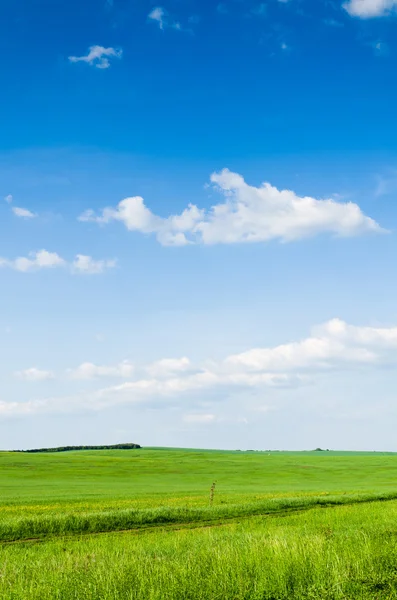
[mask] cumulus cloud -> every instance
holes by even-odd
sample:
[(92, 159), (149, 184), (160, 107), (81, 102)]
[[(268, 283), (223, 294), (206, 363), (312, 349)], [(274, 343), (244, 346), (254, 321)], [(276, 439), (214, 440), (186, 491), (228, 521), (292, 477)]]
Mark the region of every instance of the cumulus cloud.
[(28, 369), (16, 372), (15, 375), (19, 378), (29, 382), (39, 382), (49, 380), (54, 378), (54, 374), (51, 371), (41, 370), (33, 367)]
[(397, 362), (397, 328), (377, 328), (352, 326), (339, 319), (334, 319), (321, 326), (313, 328), (311, 336), (301, 341), (289, 343), (272, 348), (256, 348), (227, 358), (225, 364), (233, 370), (243, 370), (250, 373), (271, 371), (294, 372), (316, 371), (326, 369), (346, 368), (354, 366), (383, 365)]
[(29, 210), (19, 207), (12, 207), (12, 211), (14, 215), (20, 218), (31, 219), (31, 218), (35, 218), (37, 215)]
[(342, 5), (348, 13), (352, 16), (364, 19), (368, 18), (379, 17), (387, 15), (397, 7), (397, 0), (349, 0)]
[(26, 257), (18, 257), (11, 260), (0, 257), (0, 268), (9, 268), (23, 273), (36, 271), (44, 269), (63, 268), (69, 269), (72, 273), (93, 274), (97, 274), (115, 266), (116, 261), (112, 260), (102, 260), (96, 261), (89, 256), (81, 255), (77, 255), (73, 261), (69, 263), (56, 253), (48, 251), (44, 249), (36, 252), (32, 252)]
[(212, 174), (211, 182), (216, 190), (224, 197), (224, 201), (206, 210), (191, 204), (179, 215), (172, 215), (165, 218), (156, 215), (146, 206), (142, 197), (137, 196), (124, 199), (115, 207), (105, 208), (98, 214), (89, 209), (79, 216), (80, 221), (93, 222), (104, 224), (119, 220), (131, 231), (138, 231), (145, 234), (154, 234), (162, 245), (211, 244), (224, 244), (264, 242), (275, 239), (286, 242), (302, 239), (325, 233), (341, 236), (354, 236), (370, 232), (378, 233), (383, 231), (378, 223), (363, 213), (357, 204), (339, 202), (334, 199), (316, 199), (308, 196), (302, 197), (290, 190), (279, 190), (267, 182), (258, 187), (248, 185), (241, 175), (225, 169), (221, 172)]
[(84, 56), (69, 56), (69, 61), (73, 63), (84, 62), (90, 65), (100, 69), (106, 69), (110, 67), (110, 62), (109, 58), (122, 58), (122, 50), (111, 47), (106, 48), (102, 46), (95, 45), (89, 47), (88, 54)]
[(4, 197), (5, 202), (8, 202), (6, 203), (11, 204), (13, 200), (13, 196), (10, 194)]
[(135, 368), (133, 364), (127, 360), (113, 366), (99, 366), (89, 362), (84, 363), (75, 369), (68, 370), (69, 376), (75, 379), (111, 378), (131, 378), (134, 374)]
[(39, 251), (30, 253), (28, 257), (21, 257), (11, 260), (5, 259), (0, 257), (0, 267), (7, 267), (22, 272), (26, 272), (59, 267), (64, 267), (67, 262), (56, 253), (49, 252), (45, 250), (41, 250)]

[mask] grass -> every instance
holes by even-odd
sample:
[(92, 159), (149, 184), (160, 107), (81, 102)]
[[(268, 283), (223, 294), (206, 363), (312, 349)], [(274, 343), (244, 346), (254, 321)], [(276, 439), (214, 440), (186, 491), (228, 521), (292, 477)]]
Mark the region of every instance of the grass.
[[(153, 449), (130, 451), (91, 451), (50, 454), (24, 454), (0, 453), (0, 600), (100, 599), (141, 600), (214, 599), (231, 600), (306, 600), (386, 599), (397, 597), (397, 455), (368, 453), (256, 453)], [(213, 505), (209, 505), (210, 487), (216, 481)]]
[(13, 541), (50, 536), (65, 536), (75, 534), (87, 534), (148, 528), (168, 525), (177, 526), (196, 526), (202, 524), (210, 525), (223, 524), (227, 521), (250, 517), (289, 513), (308, 510), (317, 507), (327, 507), (397, 499), (397, 492), (384, 494), (347, 494), (336, 496), (327, 495), (317, 496), (268, 499), (250, 503), (228, 504), (217, 506), (188, 508), (167, 506), (141, 509), (116, 509), (105, 511), (86, 510), (77, 512), (67, 511), (50, 511), (46, 514), (28, 515), (21, 512), (3, 517), (0, 522), (0, 541)]
[(207, 504), (211, 483), (217, 481), (215, 497), (220, 496), (225, 499), (256, 495), (286, 495), (325, 492), (383, 492), (397, 489), (397, 454), (316, 452), (300, 453), (269, 453), (141, 449), (130, 451), (92, 451), (45, 454), (34, 454), (0, 453), (0, 504), (50, 504), (56, 502), (75, 503), (80, 501), (105, 503), (120, 500), (137, 501), (144, 505), (146, 498), (151, 505), (158, 497), (160, 504), (171, 501), (205, 497)]
[(82, 538), (56, 539), (38, 544), (20, 543), (0, 547), (1, 574), (0, 581), (0, 598), (18, 600), (72, 600), (190, 600), (344, 600), (397, 598), (397, 525), (397, 502), (348, 506), (313, 510), (309, 512), (269, 519), (252, 518), (244, 522), (197, 530), (165, 531), (159, 529), (150, 532), (93, 535)]

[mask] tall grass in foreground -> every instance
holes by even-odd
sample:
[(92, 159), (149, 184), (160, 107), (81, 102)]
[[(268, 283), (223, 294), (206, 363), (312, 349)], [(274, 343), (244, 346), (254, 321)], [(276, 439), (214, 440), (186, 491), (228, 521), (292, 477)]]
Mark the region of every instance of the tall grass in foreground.
[(266, 520), (256, 517), (242, 523), (197, 530), (170, 532), (158, 530), (151, 533), (125, 533), (90, 536), (78, 539), (53, 540), (37, 544), (7, 544), (0, 547), (1, 572), (0, 600), (270, 600), (383, 600), (397, 598), (397, 502), (385, 503), (335, 507)]
[(19, 540), (48, 535), (62, 535), (107, 532), (165, 525), (179, 525), (220, 523), (226, 520), (261, 515), (270, 515), (289, 511), (306, 510), (320, 506), (326, 507), (375, 501), (383, 501), (397, 498), (397, 492), (380, 494), (322, 495), (305, 497), (301, 496), (289, 498), (276, 498), (243, 504), (212, 505), (205, 507), (188, 508), (167, 506), (154, 508), (138, 509), (133, 508), (106, 511), (69, 513), (56, 511), (43, 514), (24, 516), (23, 511), (9, 516), (5, 515), (0, 518), (0, 540), (5, 541)]

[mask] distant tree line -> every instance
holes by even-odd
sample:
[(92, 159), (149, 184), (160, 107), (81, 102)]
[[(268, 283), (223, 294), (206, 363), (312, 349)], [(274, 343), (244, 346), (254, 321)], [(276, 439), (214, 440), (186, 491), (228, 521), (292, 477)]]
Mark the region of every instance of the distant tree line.
[(110, 445), (88, 446), (68, 446), (52, 448), (31, 449), (25, 450), (17, 450), (14, 452), (37, 453), (42, 453), (49, 452), (47, 453), (62, 452), (84, 450), (125, 450), (138, 449), (142, 447), (138, 444), (130, 443), (125, 444)]

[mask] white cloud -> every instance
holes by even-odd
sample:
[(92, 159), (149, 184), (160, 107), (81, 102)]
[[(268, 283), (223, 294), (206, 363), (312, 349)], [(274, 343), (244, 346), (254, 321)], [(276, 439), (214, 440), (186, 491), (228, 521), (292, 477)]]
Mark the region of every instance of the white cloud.
[(204, 372), (185, 380), (178, 378), (167, 380), (140, 380), (128, 382), (116, 386), (100, 389), (92, 393), (82, 393), (77, 395), (28, 400), (27, 402), (0, 402), (0, 417), (13, 417), (42, 414), (65, 413), (77, 413), (83, 411), (100, 411), (123, 405), (133, 405), (145, 403), (152, 403), (156, 406), (162, 406), (173, 405), (183, 399), (189, 394), (197, 392), (203, 393), (217, 386), (222, 386), (221, 380), (213, 374)]
[(93, 274), (98, 274), (109, 268), (113, 268), (116, 264), (114, 260), (106, 260), (94, 261), (91, 257), (83, 255), (77, 255), (73, 261), (69, 263), (56, 253), (50, 252), (46, 250), (41, 250), (36, 252), (32, 252), (26, 257), (21, 257), (11, 260), (0, 257), (0, 267), (12, 269), (21, 272), (28, 272), (37, 271), (42, 269), (63, 268), (68, 268), (72, 273)]
[(352, 16), (364, 19), (368, 18), (379, 17), (387, 15), (397, 7), (397, 0), (348, 0), (343, 6), (348, 13)]
[[(30, 219), (33, 218), (37, 217), (37, 215), (29, 210), (21, 207), (12, 206), (11, 209), (14, 215), (20, 218)], [(13, 202), (13, 197), (10, 193), (9, 195), (5, 196), (4, 199), (8, 204), (12, 204)]]
[[(84, 363), (74, 370), (69, 370), (69, 376), (76, 379), (117, 378), (128, 380), (119, 384), (75, 396), (34, 400), (28, 403), (0, 404), (0, 414), (9, 415), (29, 414), (45, 412), (77, 412), (83, 410), (97, 411), (120, 405), (147, 404), (157, 406), (182, 406), (190, 396), (206, 403), (205, 414), (211, 413), (210, 405), (214, 396), (227, 398), (233, 390), (261, 390), (261, 401), (265, 398), (262, 390), (273, 388), (298, 387), (326, 373), (358, 369), (381, 368), (397, 365), (397, 327), (382, 328), (353, 326), (339, 319), (334, 319), (312, 329), (307, 338), (277, 346), (255, 348), (228, 357), (220, 361), (207, 362), (203, 365), (194, 365), (187, 359), (167, 359), (136, 369), (128, 360), (114, 366), (98, 366), (92, 363)], [(22, 372), (25, 379), (38, 380), (52, 377), (51, 371), (29, 370)], [(154, 365), (168, 366), (168, 372), (154, 369)], [(191, 414), (203, 416), (199, 409)]]
[(225, 364), (233, 370), (243, 369), (249, 372), (303, 372), (307, 370), (314, 371), (358, 365), (378, 365), (397, 362), (397, 328), (377, 328), (352, 326), (339, 319), (334, 319), (321, 326), (313, 328), (311, 336), (299, 342), (294, 342), (271, 348), (258, 348), (226, 358)]
[(168, 13), (163, 7), (156, 7), (148, 14), (148, 19), (157, 23), (159, 28), (162, 30), (169, 28), (174, 29), (178, 31), (183, 31), (181, 24), (177, 21), (173, 20)]
[(105, 224), (114, 221), (120, 221), (131, 231), (138, 231), (149, 234), (156, 234), (158, 241), (164, 245), (185, 245), (189, 243), (185, 234), (186, 232), (193, 231), (200, 219), (204, 217), (204, 211), (200, 211), (196, 206), (191, 205), (179, 215), (172, 216), (164, 219), (153, 214), (144, 204), (143, 198), (139, 197), (129, 197), (120, 202), (116, 208), (105, 208), (100, 216), (96, 216), (93, 211), (89, 210), (82, 214), (79, 218), (80, 221), (87, 222), (92, 221), (101, 224)]
[(82, 364), (77, 368), (68, 370), (69, 376), (75, 379), (90, 379), (106, 377), (121, 378), (130, 379), (134, 374), (135, 368), (133, 364), (127, 360), (125, 360), (117, 365), (111, 366), (100, 366), (87, 362)]
[(29, 253), (29, 258), (25, 257), (19, 257), (13, 260), (4, 259), (0, 257), (0, 267), (7, 267), (22, 272), (37, 271), (35, 270), (53, 268), (66, 266), (66, 262), (56, 253), (52, 253), (45, 250), (39, 250), (41, 251)]
[(13, 212), (15, 216), (22, 218), (26, 218), (28, 219), (35, 218), (37, 215), (29, 210), (19, 207), (12, 207), (12, 212)]
[(54, 378), (54, 374), (51, 371), (41, 370), (33, 367), (25, 370), (16, 372), (15, 375), (19, 378), (31, 382), (39, 382), (49, 380)]
[(179, 372), (183, 372), (189, 370), (191, 367), (191, 361), (186, 357), (178, 359), (162, 359), (153, 363), (146, 368), (146, 371), (153, 377), (161, 378), (162, 377), (166, 377)]
[(109, 58), (122, 58), (122, 50), (111, 47), (106, 48), (102, 46), (95, 45), (89, 47), (89, 51), (87, 55), (78, 57), (76, 56), (70, 56), (69, 61), (73, 63), (84, 62), (90, 65), (100, 69), (106, 69), (110, 67), (110, 63)]
[(161, 7), (156, 7), (149, 13), (148, 18), (149, 19), (157, 22), (159, 26), (160, 29), (164, 29), (166, 25), (166, 20), (167, 14), (165, 10)]
[(95, 260), (91, 257), (86, 255), (82, 255), (78, 254), (72, 264), (72, 270), (74, 273), (93, 274), (98, 274), (103, 273), (105, 270), (116, 267), (116, 260)]
[(114, 387), (103, 390), (100, 392), (106, 395), (110, 393), (122, 393), (130, 395), (136, 399), (142, 399), (142, 397), (159, 396), (167, 396), (172, 397), (177, 394), (198, 391), (216, 385), (220, 382), (219, 376), (215, 373), (208, 370), (201, 370), (195, 373), (184, 376), (171, 376), (166, 379), (161, 378), (139, 379), (135, 381), (127, 382)]
[(225, 202), (214, 205), (210, 210), (201, 209), (191, 204), (180, 214), (164, 218), (156, 215), (147, 208), (142, 197), (130, 197), (123, 200), (115, 208), (107, 207), (98, 215), (91, 210), (86, 211), (79, 217), (79, 221), (91, 221), (100, 224), (106, 224), (112, 221), (121, 221), (130, 231), (139, 231), (146, 234), (155, 234), (159, 242), (164, 245), (251, 243), (264, 242), (275, 239), (285, 242), (307, 238), (323, 233), (329, 233), (341, 236), (353, 236), (371, 232), (379, 233), (383, 231), (375, 221), (363, 213), (357, 204), (339, 202), (334, 199), (317, 199), (307, 196), (301, 197), (291, 190), (280, 190), (266, 182), (259, 187), (249, 186), (240, 175), (226, 169), (211, 176), (211, 181), (216, 190), (225, 197)]

